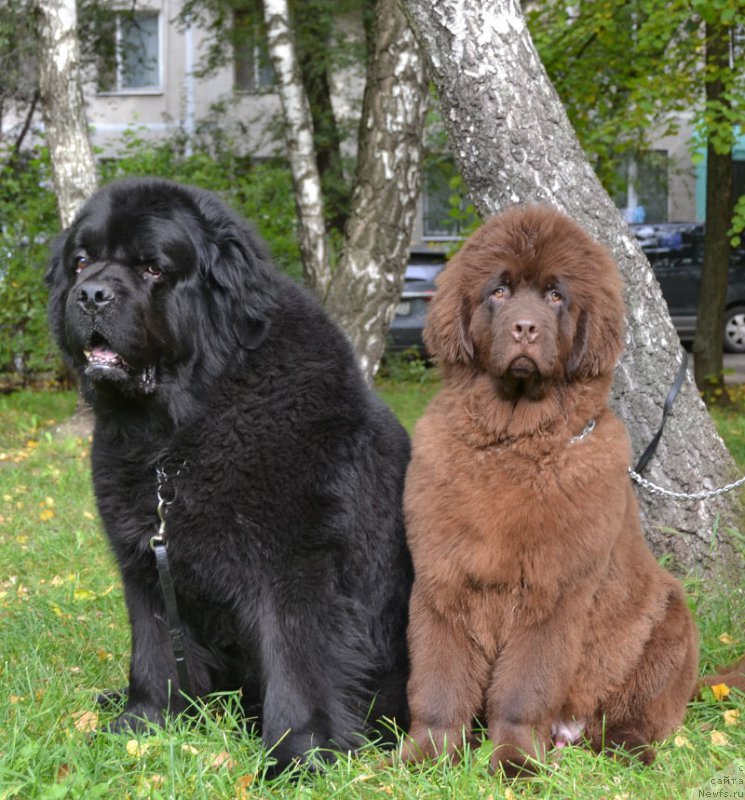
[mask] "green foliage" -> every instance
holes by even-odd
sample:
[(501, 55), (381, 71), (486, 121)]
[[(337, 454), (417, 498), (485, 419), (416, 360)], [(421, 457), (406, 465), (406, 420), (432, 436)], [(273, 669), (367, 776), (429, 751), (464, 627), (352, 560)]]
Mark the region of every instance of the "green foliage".
[(540, 3), (528, 13), (528, 23), (536, 46), (582, 144), (606, 189), (612, 194), (621, 188), (616, 165), (620, 155), (642, 149), (653, 124), (659, 133), (673, 133), (676, 126), (675, 112), (687, 109), (695, 99), (696, 71), (699, 66), (695, 35), (686, 37), (691, 43), (689, 50), (669, 75), (667, 56), (676, 36), (690, 20), (690, 9), (683, 0), (674, 0), (670, 3), (659, 0), (606, 0), (578, 5), (570, 0), (560, 0), (556, 3)]
[(738, 197), (734, 210), (731, 229), (728, 232), (732, 247), (738, 248), (741, 244), (741, 234), (745, 227), (745, 195)]
[(47, 151), (42, 148), (35, 148), (18, 156), (7, 150), (0, 153), (0, 371), (15, 372), (24, 379), (38, 373), (58, 370), (60, 364), (48, 330), (46, 315), (46, 290), (43, 280), (50, 243), (59, 226), (55, 198), (51, 188), (51, 173)]
[[(704, 69), (705, 39), (704, 22), (717, 22), (731, 30), (735, 20), (744, 18), (745, 0), (671, 0), (605, 0), (579, 5), (571, 0), (536, 4), (527, 16), (533, 39), (581, 142), (601, 180), (611, 194), (620, 189), (616, 166), (620, 154), (642, 150), (649, 142), (649, 137), (676, 133), (678, 126), (678, 112), (697, 111), (698, 141), (711, 140), (721, 153), (732, 150), (733, 126), (743, 120), (743, 47), (735, 46), (733, 66), (724, 70)], [(727, 101), (705, 105), (704, 85), (716, 79), (724, 82)]]

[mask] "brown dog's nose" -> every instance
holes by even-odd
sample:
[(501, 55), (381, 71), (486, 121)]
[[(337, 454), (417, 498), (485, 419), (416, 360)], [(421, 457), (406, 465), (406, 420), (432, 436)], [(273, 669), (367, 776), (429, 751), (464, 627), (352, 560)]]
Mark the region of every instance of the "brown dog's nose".
[(531, 344), (535, 342), (540, 332), (539, 324), (535, 321), (530, 319), (517, 319), (512, 326), (512, 336), (518, 343)]

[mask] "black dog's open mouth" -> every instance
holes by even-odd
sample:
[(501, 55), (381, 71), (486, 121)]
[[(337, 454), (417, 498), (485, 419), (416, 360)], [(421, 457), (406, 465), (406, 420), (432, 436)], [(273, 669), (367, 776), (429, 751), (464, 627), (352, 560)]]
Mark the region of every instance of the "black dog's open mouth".
[(93, 380), (106, 380), (118, 383), (134, 382), (138, 390), (147, 394), (152, 393), (156, 387), (156, 371), (154, 365), (147, 365), (142, 369), (138, 369), (129, 364), (126, 359), (109, 347), (108, 343), (103, 340), (89, 343), (89, 346), (83, 351), (87, 362), (85, 373)]

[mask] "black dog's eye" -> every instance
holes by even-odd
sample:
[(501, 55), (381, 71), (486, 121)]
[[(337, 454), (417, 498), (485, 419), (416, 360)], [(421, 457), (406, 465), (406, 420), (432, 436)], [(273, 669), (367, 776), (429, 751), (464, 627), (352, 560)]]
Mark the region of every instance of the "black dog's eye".
[(562, 302), (564, 298), (560, 292), (555, 289), (549, 289), (546, 293), (546, 299), (552, 304), (558, 304)]
[(144, 279), (153, 280), (159, 280), (162, 276), (162, 270), (155, 265), (149, 264), (144, 267), (142, 275)]
[(74, 258), (75, 272), (78, 274), (88, 267), (91, 263), (87, 256), (81, 256)]

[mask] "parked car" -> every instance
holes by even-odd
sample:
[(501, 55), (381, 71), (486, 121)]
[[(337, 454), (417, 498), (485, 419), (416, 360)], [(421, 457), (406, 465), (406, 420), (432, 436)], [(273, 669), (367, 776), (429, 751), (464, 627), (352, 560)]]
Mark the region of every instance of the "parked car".
[(436, 252), (412, 250), (409, 263), (406, 268), (404, 289), (393, 321), (389, 330), (388, 341), (388, 349), (394, 351), (415, 350), (421, 354), (427, 354), (422, 339), (422, 334), (428, 305), (435, 291), (435, 279), (446, 263), (445, 254)]
[[(681, 341), (690, 343), (695, 335), (699, 289), (703, 259), (704, 227), (699, 223), (661, 223), (653, 225), (632, 225), (633, 230), (649, 259), (660, 285), (672, 319)], [(731, 250), (723, 334), (723, 349), (728, 352), (745, 353), (745, 248)]]
[[(676, 330), (682, 342), (691, 343), (695, 335), (700, 280), (703, 261), (703, 225), (699, 223), (660, 223), (656, 224), (635, 224), (631, 226), (650, 262), (660, 285)], [(405, 277), (405, 285), (397, 311), (389, 333), (389, 349), (397, 351), (412, 349), (426, 355), (422, 334), (428, 305), (435, 290), (435, 278), (447, 262), (443, 253), (412, 250)], [(733, 249), (731, 255), (723, 334), (724, 351), (745, 354), (745, 248)]]

